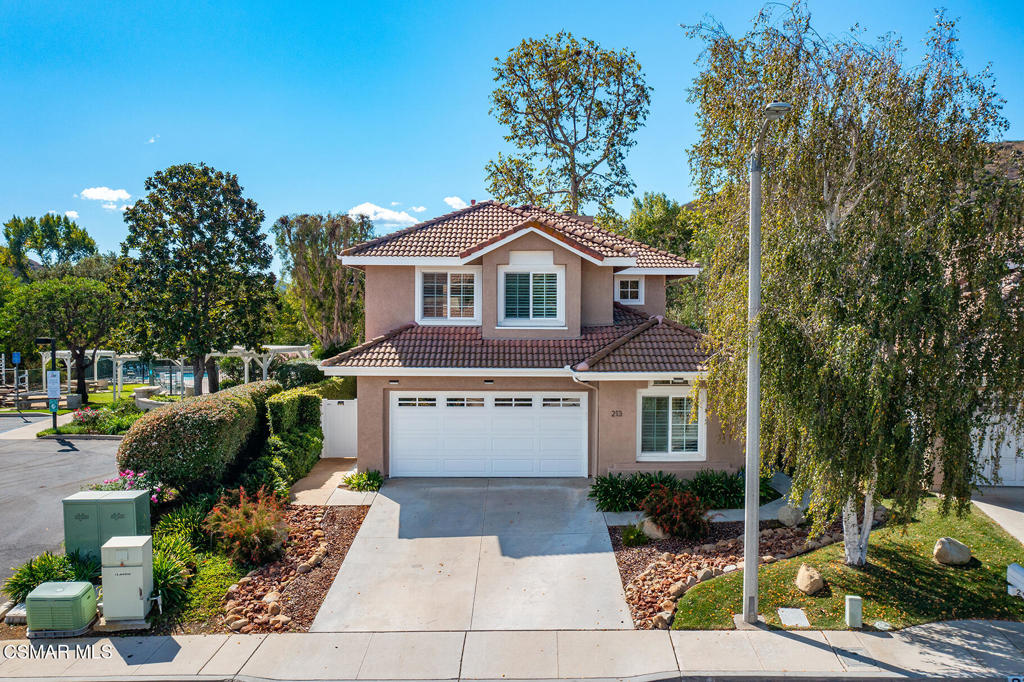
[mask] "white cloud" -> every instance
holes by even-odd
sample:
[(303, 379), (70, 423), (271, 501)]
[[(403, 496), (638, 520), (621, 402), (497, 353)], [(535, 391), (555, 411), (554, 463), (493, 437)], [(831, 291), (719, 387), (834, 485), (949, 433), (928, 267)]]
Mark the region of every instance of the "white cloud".
[(401, 202), (395, 201), (393, 201), (389, 203), (393, 207), (395, 207), (401, 205)]
[(65, 211), (64, 215), (69, 218), (72, 219), (77, 219), (79, 218), (79, 214), (77, 211), (73, 210), (67, 210), (69, 211)]
[(96, 200), (108, 202), (127, 201), (131, 196), (125, 189), (112, 189), (105, 186), (82, 189), (81, 198), (92, 200)]
[(426, 210), (426, 206), (414, 206), (409, 208), (411, 209), (410, 210), (417, 213), (420, 213)]
[(104, 203), (103, 205), (102, 203), (102, 208), (112, 211), (117, 210), (117, 205), (114, 203)]
[(444, 202), (453, 209), (458, 210), (466, 208), (468, 205), (464, 200), (457, 196), (444, 197)]
[(153, 144), (160, 138), (160, 134), (156, 134), (152, 136), (147, 140), (146, 144)]
[(397, 211), (379, 206), (369, 202), (365, 202), (351, 208), (348, 212), (348, 216), (366, 215), (373, 221), (382, 225), (411, 225), (416, 223), (418, 220), (405, 211)]

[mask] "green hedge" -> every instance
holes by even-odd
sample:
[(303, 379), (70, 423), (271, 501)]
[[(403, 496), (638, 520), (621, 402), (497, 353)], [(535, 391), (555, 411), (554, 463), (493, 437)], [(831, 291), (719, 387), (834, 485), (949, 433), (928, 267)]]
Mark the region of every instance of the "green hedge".
[(264, 430), (267, 399), (282, 389), (277, 381), (256, 382), (213, 394), (189, 398), (151, 411), (137, 420), (125, 436), (118, 449), (117, 462), (120, 470), (146, 471), (164, 484), (177, 488), (185, 495), (216, 486), (242, 451), (254, 442)]
[(335, 400), (350, 399), (354, 397), (351, 383), (333, 379), (329, 379), (319, 383), (286, 390), (271, 397), (267, 402), (267, 407), (271, 434), (282, 434), (298, 426), (320, 426), (320, 407), (322, 399)]
[(276, 371), (275, 376), (285, 389), (289, 389), (317, 383), (323, 380), (323, 374), (315, 362), (305, 361), (291, 361), (281, 365)]

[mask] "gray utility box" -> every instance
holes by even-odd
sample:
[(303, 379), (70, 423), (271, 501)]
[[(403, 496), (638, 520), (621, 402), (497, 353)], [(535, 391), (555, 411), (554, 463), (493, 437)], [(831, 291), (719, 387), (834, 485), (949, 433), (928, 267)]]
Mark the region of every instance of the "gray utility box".
[(83, 555), (90, 555), (97, 559), (101, 558), (100, 547), (113, 536), (138, 536), (151, 534), (149, 491), (139, 490), (122, 491), (85, 491), (77, 493), (63, 499), (65, 548), (68, 553), (78, 551)]
[(148, 612), (153, 585), (153, 564), (152, 537), (148, 535), (138, 536), (116, 536), (109, 539), (102, 547), (102, 575), (103, 615), (106, 622), (144, 619)]

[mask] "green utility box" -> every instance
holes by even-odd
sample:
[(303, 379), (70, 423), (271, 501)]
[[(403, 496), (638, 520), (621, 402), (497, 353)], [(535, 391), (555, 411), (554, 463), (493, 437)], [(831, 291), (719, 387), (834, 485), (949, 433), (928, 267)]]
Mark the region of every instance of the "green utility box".
[(85, 491), (77, 493), (63, 499), (65, 547), (67, 554), (78, 550), (83, 556), (90, 555), (97, 559), (101, 558), (101, 546), (112, 537), (149, 535), (151, 531), (149, 492), (142, 490), (120, 491)]
[(81, 632), (91, 624), (97, 612), (97, 602), (95, 589), (90, 582), (47, 582), (39, 585), (26, 597), (27, 626), (30, 631), (37, 632), (48, 631)]

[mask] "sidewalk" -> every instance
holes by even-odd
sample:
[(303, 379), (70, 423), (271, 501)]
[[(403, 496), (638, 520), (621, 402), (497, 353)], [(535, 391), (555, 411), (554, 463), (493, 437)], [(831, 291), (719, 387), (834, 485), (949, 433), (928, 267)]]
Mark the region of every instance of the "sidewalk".
[[(39, 432), (52, 427), (52, 419), (48, 414), (46, 418), (24, 426), (8, 430), (0, 433), (0, 439), (7, 440), (34, 440)], [(57, 422), (58, 426), (62, 426), (71, 422), (73, 418), (72, 412), (57, 416)]]
[[(0, 642), (0, 678), (46, 678), (87, 680), (144, 679), (177, 680), (466, 680), (643, 679), (648, 680), (830, 678), (878, 680), (925, 678), (1006, 680), (1007, 676), (1024, 674), (1024, 623), (981, 621), (953, 621), (913, 627), (894, 633), (798, 631), (532, 631), (299, 633), (262, 635), (206, 635), (34, 641), (35, 652), (45, 653), (47, 646), (71, 645), (71, 654), (30, 660), (23, 657), (29, 640)], [(74, 644), (92, 644), (94, 652), (112, 652), (109, 658), (74, 657)]]

